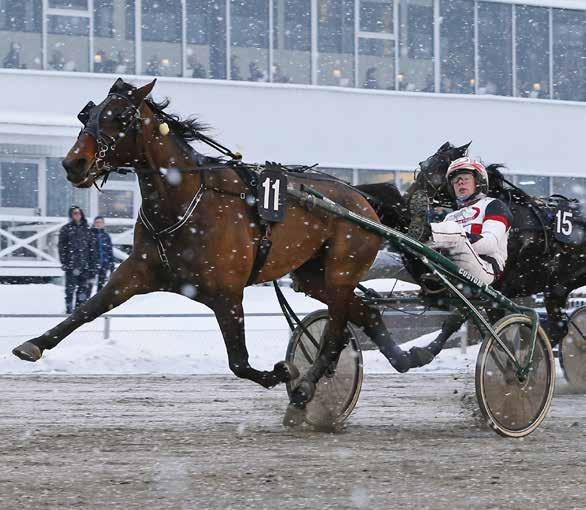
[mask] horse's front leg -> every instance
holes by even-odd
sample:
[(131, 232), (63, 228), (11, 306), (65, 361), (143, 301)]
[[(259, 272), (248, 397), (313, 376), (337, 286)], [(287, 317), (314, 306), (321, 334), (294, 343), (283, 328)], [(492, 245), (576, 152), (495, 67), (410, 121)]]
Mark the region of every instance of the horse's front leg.
[(248, 353), (245, 340), (244, 315), (242, 304), (242, 298), (228, 298), (225, 297), (202, 301), (213, 309), (215, 314), (225, 342), (231, 371), (238, 377), (248, 379), (266, 388), (270, 388), (280, 383), (287, 382), (298, 377), (299, 373), (293, 364), (283, 361), (276, 363), (272, 371), (259, 371), (250, 366)]
[(131, 256), (114, 271), (110, 280), (95, 296), (80, 306), (66, 319), (40, 336), (27, 341), (15, 348), (12, 352), (21, 359), (27, 361), (37, 361), (41, 357), (44, 350), (53, 348), (72, 332), (84, 324), (90, 322), (104, 313), (118, 306), (128, 300), (132, 296), (157, 290), (154, 272), (154, 268), (149, 268), (144, 261), (135, 259)]

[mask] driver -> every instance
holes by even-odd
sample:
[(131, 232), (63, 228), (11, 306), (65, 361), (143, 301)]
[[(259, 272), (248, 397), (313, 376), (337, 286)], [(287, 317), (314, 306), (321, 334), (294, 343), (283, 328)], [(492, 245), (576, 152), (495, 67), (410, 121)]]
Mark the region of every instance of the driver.
[(431, 223), (434, 248), (445, 249), (454, 263), (489, 286), (503, 271), (507, 258), (507, 244), (512, 215), (507, 206), (498, 199), (487, 197), (488, 187), (488, 175), (484, 166), (479, 162), (464, 156), (452, 162), (447, 170), (446, 177), (450, 193), (455, 200), (456, 210), (448, 214), (441, 223)]

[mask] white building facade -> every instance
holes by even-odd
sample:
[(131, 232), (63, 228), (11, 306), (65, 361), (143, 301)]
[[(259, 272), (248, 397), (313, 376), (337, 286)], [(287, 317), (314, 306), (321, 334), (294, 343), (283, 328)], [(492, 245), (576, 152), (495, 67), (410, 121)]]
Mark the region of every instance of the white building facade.
[(90, 99), (98, 103), (118, 76), (138, 85), (157, 77), (155, 98), (170, 97), (172, 112), (197, 116), (212, 127), (211, 134), (251, 162), (278, 161), (296, 164), (319, 164), (323, 168), (354, 183), (392, 180), (404, 190), (418, 164), (446, 140), (459, 144), (473, 140), (471, 153), (484, 161), (504, 163), (512, 180), (537, 196), (557, 192), (584, 200), (586, 173), (581, 152), (586, 124), (586, 0), (367, 0), (0, 0), (0, 275), (58, 276), (60, 271), (55, 255), (55, 235), (72, 203), (84, 207), (88, 216), (105, 215), (120, 251), (131, 243), (130, 229), (141, 201), (133, 177), (112, 176), (103, 193), (93, 190), (74, 190), (66, 181), (60, 161), (74, 141), (80, 126), (75, 116)]

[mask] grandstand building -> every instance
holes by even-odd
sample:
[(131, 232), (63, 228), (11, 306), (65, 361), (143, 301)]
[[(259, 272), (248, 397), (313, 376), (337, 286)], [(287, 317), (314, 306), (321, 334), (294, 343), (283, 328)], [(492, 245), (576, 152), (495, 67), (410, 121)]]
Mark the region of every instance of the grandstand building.
[(89, 99), (100, 102), (117, 76), (139, 85), (157, 76), (155, 98), (170, 97), (172, 112), (199, 117), (222, 143), (242, 153), (247, 162), (279, 161), (294, 164), (320, 164), (322, 168), (355, 184), (391, 180), (405, 190), (418, 164), (447, 140), (460, 144), (473, 140), (471, 154), (486, 162), (505, 163), (510, 178), (533, 194), (547, 195), (555, 192), (582, 199), (586, 197), (584, 157), (586, 117), (586, 0), (43, 0), (0, 0), (0, 276), (57, 276), (61, 273), (55, 250), (56, 236), (71, 203), (81, 205), (89, 216), (104, 215), (114, 237), (120, 258), (128, 248), (140, 198), (134, 177), (113, 175), (103, 191), (72, 189), (59, 162), (80, 130), (76, 115)]

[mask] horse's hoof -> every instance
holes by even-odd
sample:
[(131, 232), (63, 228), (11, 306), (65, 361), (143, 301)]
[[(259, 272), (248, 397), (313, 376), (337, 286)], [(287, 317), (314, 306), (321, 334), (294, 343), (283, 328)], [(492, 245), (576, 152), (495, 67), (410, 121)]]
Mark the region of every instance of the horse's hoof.
[(283, 420), (283, 426), (292, 428), (301, 426), (305, 420), (305, 408), (301, 407), (291, 404), (289, 404), (286, 410)]
[(274, 371), (276, 375), (281, 382), (288, 382), (296, 379), (299, 377), (300, 373), (296, 366), (292, 362), (284, 361), (279, 361), (274, 366)]
[(32, 362), (38, 361), (42, 355), (42, 349), (35, 344), (30, 341), (28, 341), (13, 349), (12, 353), (16, 356), (22, 360)]
[(422, 367), (430, 363), (435, 357), (432, 352), (425, 348), (415, 347), (410, 348), (409, 353), (411, 360), (411, 364), (412, 368)]
[(309, 381), (305, 380), (300, 382), (293, 390), (291, 395), (290, 402), (292, 404), (299, 407), (303, 407), (313, 398), (315, 391), (316, 385)]

